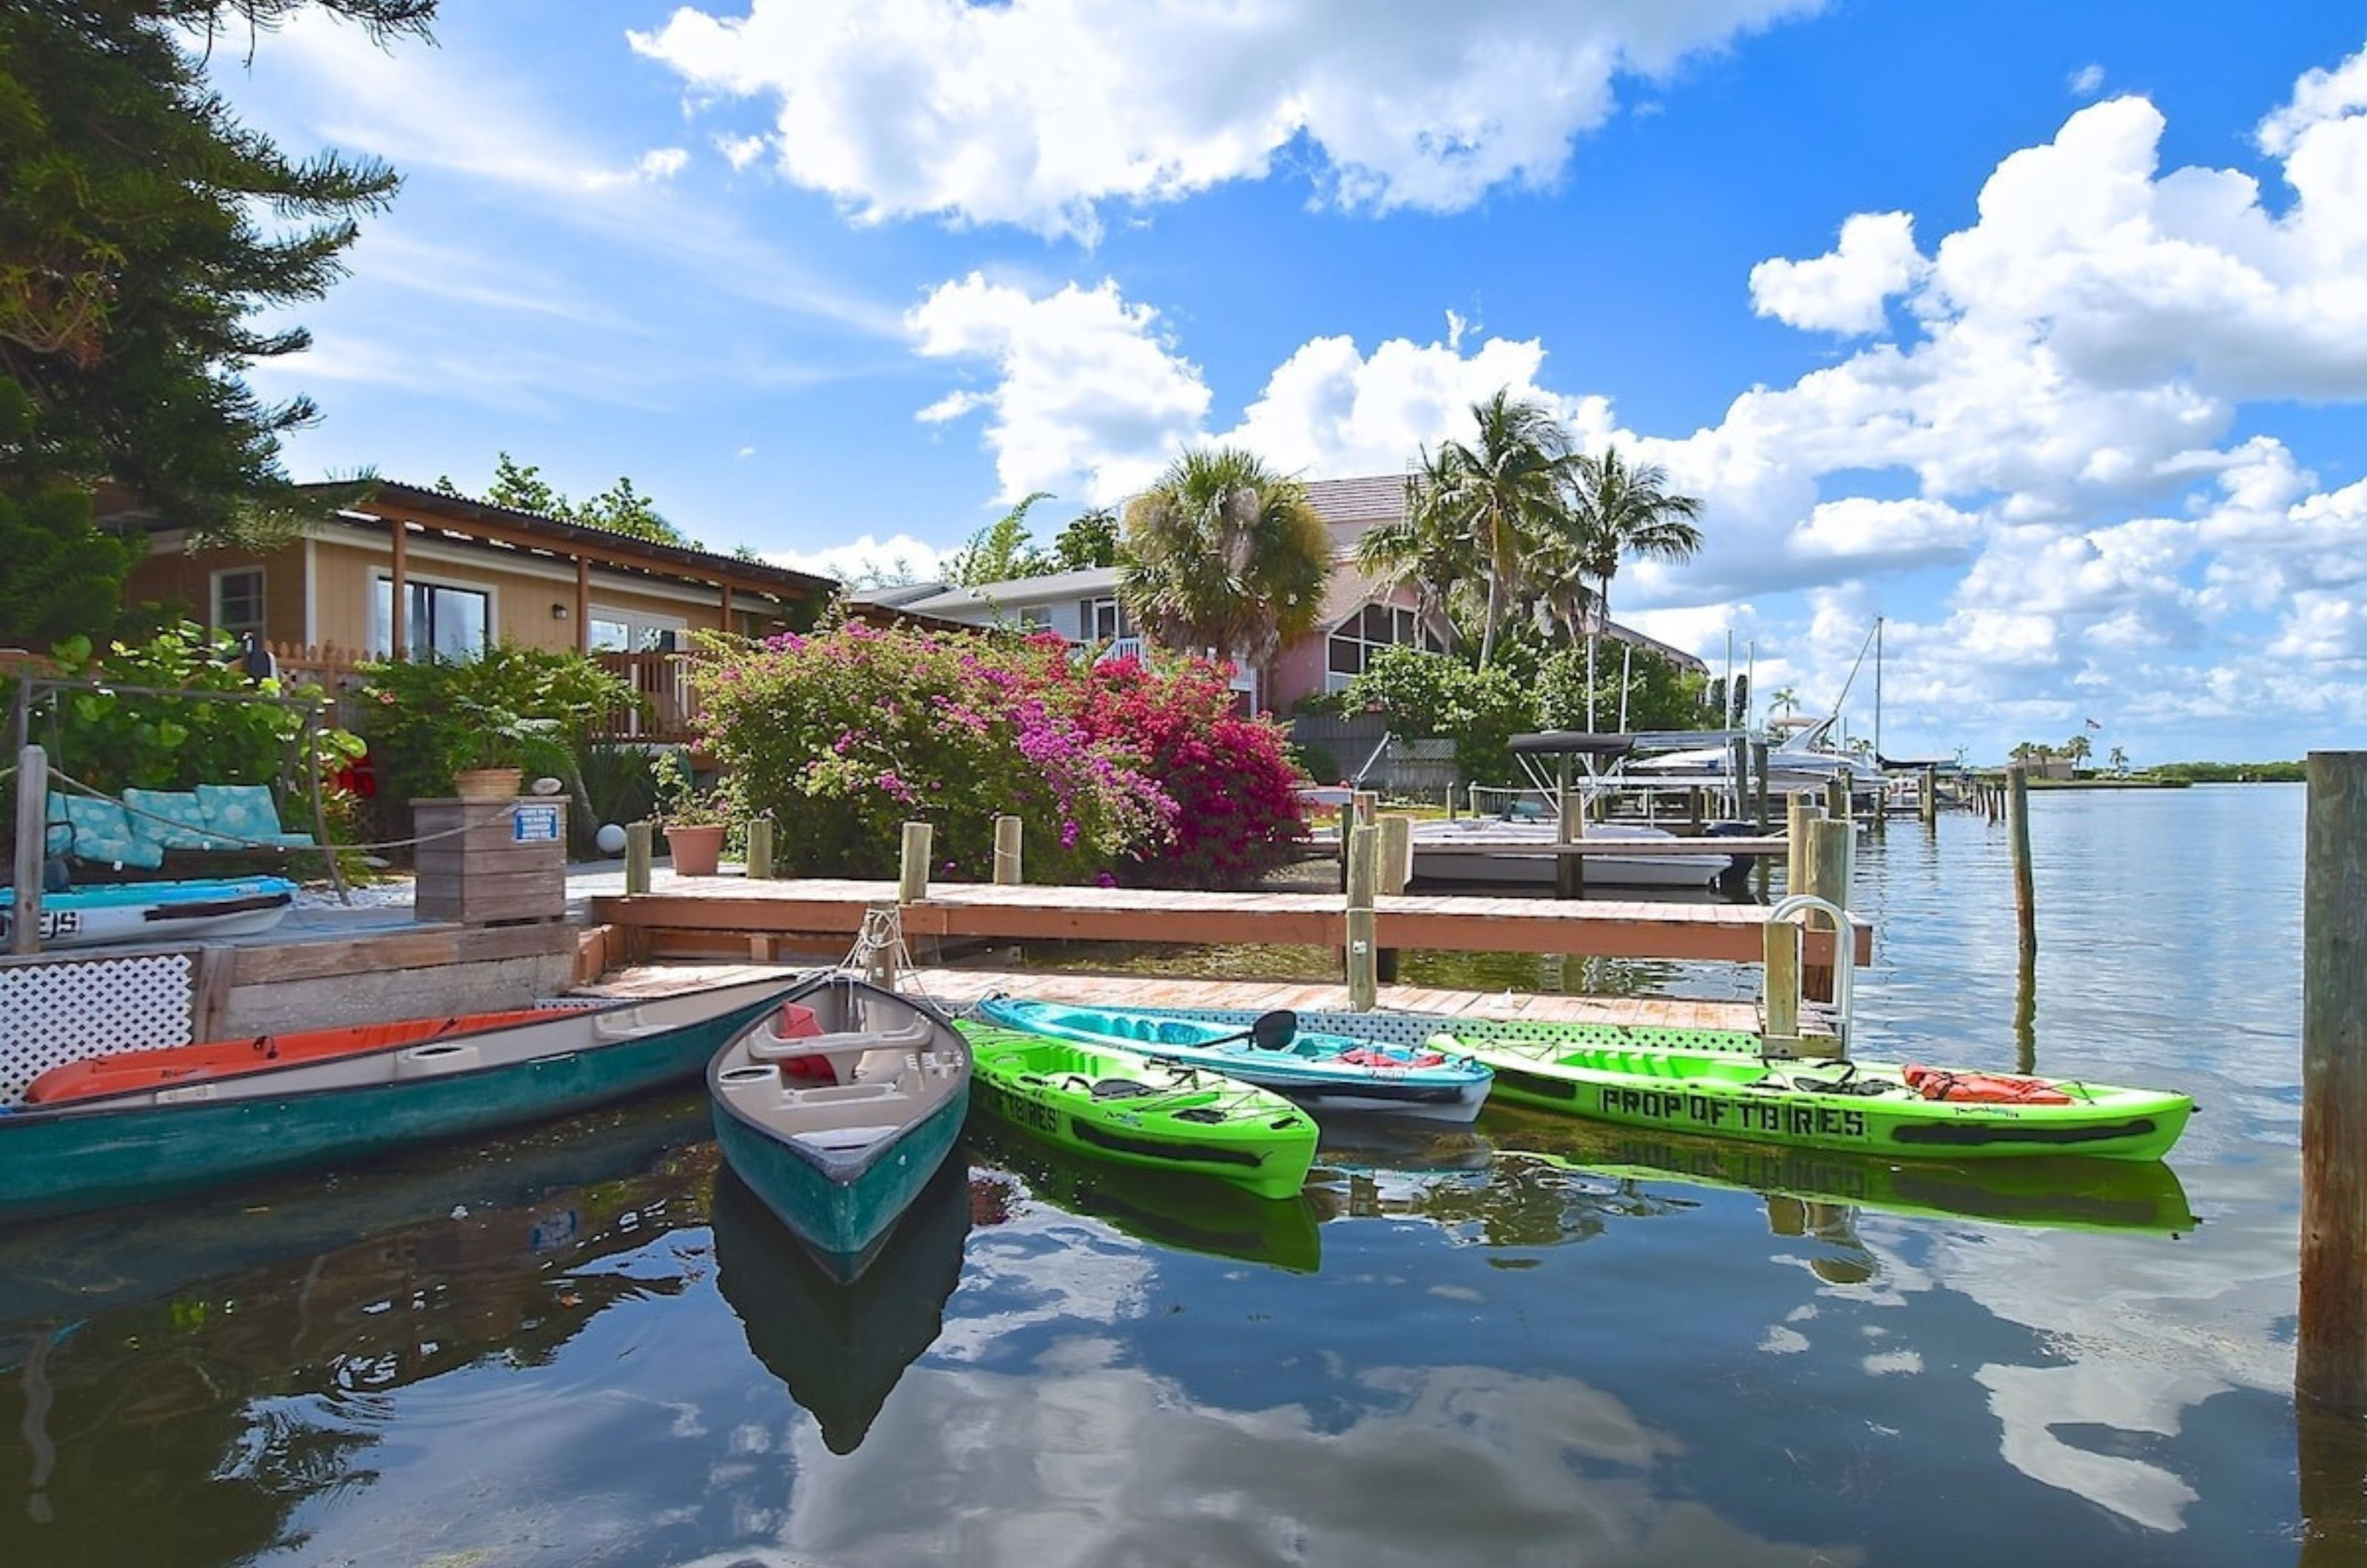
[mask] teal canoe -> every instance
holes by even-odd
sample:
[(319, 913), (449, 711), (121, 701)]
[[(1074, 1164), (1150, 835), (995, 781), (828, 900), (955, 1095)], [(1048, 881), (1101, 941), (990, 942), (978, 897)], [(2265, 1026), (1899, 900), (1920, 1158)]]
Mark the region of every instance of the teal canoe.
[(862, 1275), (907, 1209), (951, 1152), (968, 1111), (971, 1068), (968, 1048), (949, 1020), (924, 1003), (835, 971), (799, 989), (793, 1000), (748, 1021), (716, 1052), (707, 1072), (719, 1148), (729, 1166), (834, 1277), (850, 1281)]
[(206, 1079), (199, 1083), (109, 1095), (0, 1115), (0, 1221), (145, 1202), (258, 1177), (368, 1158), (422, 1144), (481, 1134), (589, 1109), (694, 1077), (725, 1040), (777, 1005), (797, 983), (772, 979), (552, 1011), (546, 1020)]

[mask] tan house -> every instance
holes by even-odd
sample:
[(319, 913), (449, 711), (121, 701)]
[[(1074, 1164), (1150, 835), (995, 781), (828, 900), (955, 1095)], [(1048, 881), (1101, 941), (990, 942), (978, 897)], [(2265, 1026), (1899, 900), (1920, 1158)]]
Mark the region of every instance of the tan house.
[(753, 637), (808, 626), (839, 586), (833, 580), (698, 549), (674, 547), (398, 483), (380, 482), (370, 496), (281, 549), (263, 554), (196, 547), (187, 533), (161, 519), (137, 519), (147, 530), (149, 550), (126, 584), (126, 601), (176, 604), (210, 626), (262, 638), (289, 668), (333, 676), (359, 659), (405, 654), (464, 658), (495, 641), (588, 652), (626, 675), (650, 702), (651, 716), (636, 728), (651, 739), (674, 739), (688, 716), (674, 653), (690, 632), (725, 630)]

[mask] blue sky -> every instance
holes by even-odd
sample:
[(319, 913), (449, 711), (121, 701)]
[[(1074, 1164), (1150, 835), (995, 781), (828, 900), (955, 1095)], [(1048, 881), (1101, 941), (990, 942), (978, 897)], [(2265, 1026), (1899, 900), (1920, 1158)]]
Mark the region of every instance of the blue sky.
[[(1236, 439), (1308, 478), (1397, 471), (1500, 384), (1553, 401), (1586, 444), (1624, 446), (1705, 500), (1709, 548), (1682, 568), (1632, 567), (1614, 587), (1618, 615), (1711, 657), (1755, 645), (1761, 685), (1829, 707), (1874, 616), (1886, 618), (1885, 750), (1993, 758), (2014, 741), (2088, 735), (2136, 759), (2282, 756), (2357, 742), (2367, 710), (2367, 23), (2334, 5), (1954, 5), (1666, 0), (1249, 0), (1223, 8), (1175, 0), (716, 0), (692, 8), (587, 0), (447, 6), (436, 43), (385, 51), (316, 18), (216, 58), (217, 83), (284, 146), (382, 155), (407, 176), (392, 211), (368, 221), (347, 282), (301, 312), (316, 348), (255, 375), (265, 392), (311, 391), (327, 419), (289, 444), (291, 469), (483, 485), (503, 449), (580, 495), (628, 473), (693, 536), (827, 570), (900, 558), (920, 570), (1025, 491), (1046, 489), (1045, 533), (1090, 502), (1120, 500), (1190, 441)], [(1849, 722), (1872, 725), (1863, 681)]]

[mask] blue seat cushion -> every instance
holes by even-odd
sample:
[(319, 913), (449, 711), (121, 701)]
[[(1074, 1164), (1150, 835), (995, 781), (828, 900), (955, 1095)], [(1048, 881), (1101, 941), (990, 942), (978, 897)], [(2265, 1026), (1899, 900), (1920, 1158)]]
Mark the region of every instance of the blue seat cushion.
[(216, 838), (210, 832), (200, 802), (194, 792), (166, 792), (128, 787), (123, 792), (123, 801), (135, 829), (142, 835), (157, 839), (164, 850), (207, 850), (218, 847)]
[(207, 829), (219, 839), (232, 840), (232, 847), (244, 847), (250, 842), (272, 844), (281, 840), (282, 829), (276, 803), (269, 786), (262, 784), (198, 784), (194, 789)]
[(81, 859), (140, 869), (156, 869), (163, 864), (163, 845), (158, 839), (141, 833), (118, 802), (68, 795), (62, 803), (64, 817), (71, 832), (71, 853)]

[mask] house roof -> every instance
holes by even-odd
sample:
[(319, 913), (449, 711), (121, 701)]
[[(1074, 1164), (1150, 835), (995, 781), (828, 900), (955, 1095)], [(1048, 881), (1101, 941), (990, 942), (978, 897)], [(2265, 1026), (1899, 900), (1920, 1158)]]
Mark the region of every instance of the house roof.
[(1397, 520), (1404, 512), (1406, 476), (1398, 474), (1306, 481), (1304, 486), (1309, 503), (1327, 525), (1363, 525)]
[(1118, 575), (1116, 567), (1082, 569), (1041, 576), (961, 587), (940, 586), (938, 593), (899, 602), (897, 607), (922, 614), (959, 616), (963, 612), (986, 607), (1051, 603), (1067, 599), (1108, 596), (1115, 592)]
[[(347, 515), (380, 519), (400, 513), (405, 521), (428, 525), (448, 520), (456, 532), (526, 548), (547, 547), (555, 553), (585, 555), (612, 566), (688, 577), (781, 598), (827, 597), (840, 589), (836, 580), (728, 555), (641, 539), (612, 530), (570, 522), (395, 481), (379, 480), (366, 500), (346, 509)], [(340, 487), (305, 487), (322, 491)]]

